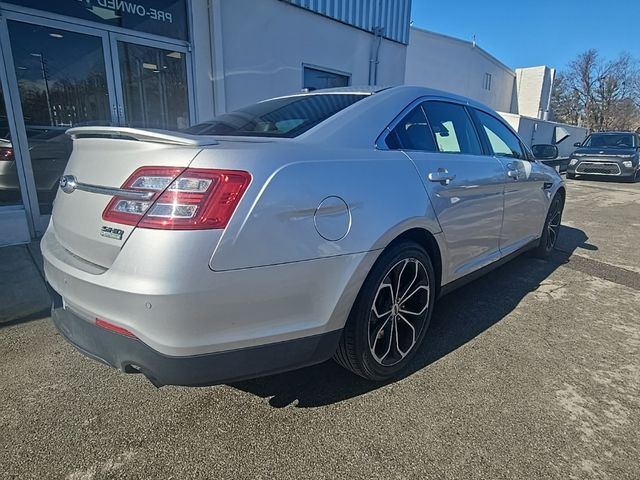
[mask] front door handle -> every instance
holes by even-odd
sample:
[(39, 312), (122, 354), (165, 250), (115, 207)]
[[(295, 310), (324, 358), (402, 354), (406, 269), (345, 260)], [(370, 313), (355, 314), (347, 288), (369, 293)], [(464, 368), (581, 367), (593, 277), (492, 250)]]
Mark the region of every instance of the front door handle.
[(455, 179), (456, 175), (449, 173), (447, 169), (443, 168), (439, 168), (437, 172), (433, 172), (429, 173), (427, 177), (429, 181), (441, 183), (443, 185), (449, 185), (451, 181)]
[(512, 163), (506, 165), (507, 171), (507, 176), (513, 179), (514, 180), (518, 180), (519, 176), (519, 171)]

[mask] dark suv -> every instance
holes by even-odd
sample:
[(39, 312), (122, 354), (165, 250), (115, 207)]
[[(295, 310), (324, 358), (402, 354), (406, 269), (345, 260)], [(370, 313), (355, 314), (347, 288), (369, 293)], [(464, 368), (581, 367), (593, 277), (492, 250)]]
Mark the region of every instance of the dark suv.
[(593, 133), (586, 138), (583, 143), (575, 143), (577, 149), (571, 155), (567, 170), (567, 178), (574, 178), (578, 176), (588, 175), (620, 177), (631, 182), (638, 180), (640, 176), (639, 158), (640, 154), (640, 137), (637, 133), (629, 132), (601, 132)]

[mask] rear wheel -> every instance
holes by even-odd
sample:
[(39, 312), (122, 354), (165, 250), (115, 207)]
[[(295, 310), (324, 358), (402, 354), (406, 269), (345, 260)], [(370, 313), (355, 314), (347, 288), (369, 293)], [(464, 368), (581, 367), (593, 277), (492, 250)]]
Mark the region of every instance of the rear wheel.
[(406, 242), (391, 247), (382, 254), (370, 272), (356, 300), (344, 329), (338, 349), (334, 358), (340, 365), (365, 378), (378, 381), (388, 379), (404, 368), (415, 354), (422, 342), (429, 324), (435, 300), (434, 271), (429, 255), (422, 247), (412, 242)]
[(564, 205), (564, 199), (561, 193), (556, 193), (552, 201), (546, 218), (542, 235), (538, 246), (532, 251), (533, 255), (539, 258), (546, 258), (550, 256), (556, 245), (560, 230), (562, 216)]

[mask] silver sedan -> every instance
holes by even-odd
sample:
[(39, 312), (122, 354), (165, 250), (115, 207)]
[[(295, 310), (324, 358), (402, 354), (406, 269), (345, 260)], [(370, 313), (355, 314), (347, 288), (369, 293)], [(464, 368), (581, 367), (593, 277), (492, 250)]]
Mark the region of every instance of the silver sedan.
[(557, 240), (565, 197), (564, 183), (554, 170), (536, 161), (519, 137), (493, 110), (468, 99), (424, 88), (405, 87), (326, 90), (266, 100), (178, 133), (113, 127), (80, 127), (67, 131), (75, 143), (55, 201), (51, 222), (42, 242), (47, 280), (54, 291), (53, 321), (64, 337), (87, 355), (126, 372), (142, 373), (155, 384), (205, 385), (270, 374), (332, 359), (359, 375), (376, 381), (391, 378), (406, 366), (425, 338), (436, 299), (454, 288), (528, 249), (540, 257), (549, 256)]

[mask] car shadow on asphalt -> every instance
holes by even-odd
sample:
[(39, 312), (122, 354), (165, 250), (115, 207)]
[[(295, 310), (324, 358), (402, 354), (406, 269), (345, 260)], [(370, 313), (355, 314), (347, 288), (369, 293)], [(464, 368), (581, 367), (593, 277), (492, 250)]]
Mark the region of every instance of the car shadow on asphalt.
[(581, 230), (562, 225), (556, 252), (546, 261), (523, 255), (509, 262), (484, 276), (441, 298), (436, 304), (430, 326), (422, 346), (409, 367), (399, 376), (384, 383), (368, 381), (347, 371), (332, 361), (285, 373), (235, 383), (230, 386), (269, 400), (271, 406), (278, 408), (294, 405), (298, 407), (316, 407), (332, 404), (361, 395), (402, 379), (436, 362), (499, 322), (516, 307), (527, 294), (537, 289), (544, 280), (560, 266), (567, 262), (570, 255), (578, 248), (597, 250), (597, 246), (587, 244), (588, 236)]

